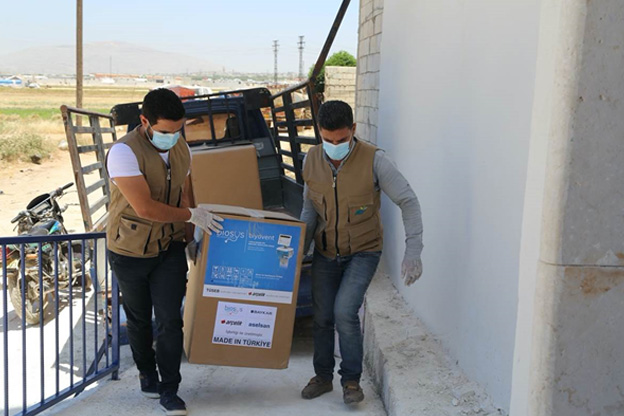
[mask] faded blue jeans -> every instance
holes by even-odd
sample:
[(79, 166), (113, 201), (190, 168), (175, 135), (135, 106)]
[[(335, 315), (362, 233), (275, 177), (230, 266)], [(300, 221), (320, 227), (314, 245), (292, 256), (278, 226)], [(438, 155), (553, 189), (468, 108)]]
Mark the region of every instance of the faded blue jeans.
[(316, 375), (328, 380), (332, 380), (335, 365), (334, 352), (335, 335), (334, 330), (338, 330), (340, 351), (342, 358), (339, 372), (342, 384), (348, 381), (359, 381), (362, 373), (363, 349), (363, 340), (358, 312), (363, 302), (365, 293), (376, 271), (380, 258), (381, 252), (363, 252), (336, 258), (327, 258), (315, 250), (312, 265), (312, 292), (314, 312), (314, 355), (313, 362)]

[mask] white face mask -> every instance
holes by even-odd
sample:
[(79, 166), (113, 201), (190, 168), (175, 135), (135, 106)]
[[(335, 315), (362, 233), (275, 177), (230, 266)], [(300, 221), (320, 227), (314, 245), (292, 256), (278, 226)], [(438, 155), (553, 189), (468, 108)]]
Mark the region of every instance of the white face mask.
[(157, 148), (164, 151), (170, 150), (177, 142), (180, 136), (180, 132), (170, 133), (165, 133), (159, 132), (154, 130), (149, 121), (148, 124), (152, 131), (152, 136), (150, 139), (151, 143)]
[(351, 139), (350, 141), (336, 145), (325, 141), (323, 141), (323, 148), (328, 157), (333, 160), (343, 160), (349, 153), (350, 149)]

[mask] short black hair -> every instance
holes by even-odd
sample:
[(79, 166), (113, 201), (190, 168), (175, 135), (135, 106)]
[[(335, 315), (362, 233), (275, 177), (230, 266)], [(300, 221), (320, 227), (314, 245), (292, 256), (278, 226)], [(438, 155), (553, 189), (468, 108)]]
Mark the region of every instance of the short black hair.
[(351, 107), (347, 102), (336, 100), (332, 100), (324, 103), (320, 106), (317, 118), (320, 128), (331, 131), (338, 130), (344, 128), (351, 128), (353, 125), (353, 112)]
[(185, 109), (179, 97), (171, 90), (164, 88), (159, 88), (151, 91), (145, 96), (142, 105), (142, 114), (147, 118), (151, 125), (157, 124), (159, 118), (161, 119), (177, 121), (181, 119), (185, 116)]

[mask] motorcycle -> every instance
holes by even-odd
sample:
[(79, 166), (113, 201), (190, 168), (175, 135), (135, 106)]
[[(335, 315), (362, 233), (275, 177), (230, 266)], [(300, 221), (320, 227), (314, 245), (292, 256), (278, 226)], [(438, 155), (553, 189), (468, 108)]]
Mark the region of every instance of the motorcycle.
[[(23, 257), (21, 245), (7, 245), (3, 256), (7, 265), (7, 286), (11, 301), (17, 315), (21, 318), (23, 310), (26, 323), (34, 325), (39, 323), (41, 316), (48, 316), (55, 304), (55, 285), (60, 290), (82, 285), (82, 270), (90, 256), (86, 247), (84, 251), (85, 259), (82, 259), (83, 251), (82, 242), (71, 242), (71, 252), (69, 242), (63, 241), (58, 243), (48, 242), (23, 244)], [(39, 236), (67, 234), (62, 214), (68, 206), (61, 207), (57, 202), (74, 183), (69, 183), (48, 193), (37, 196), (27, 205), (26, 210), (20, 211), (10, 223), (17, 223), (16, 227), (18, 235), (29, 236)], [(85, 291), (91, 287), (91, 279), (85, 269)], [(41, 265), (41, 278), (38, 274)], [(70, 253), (72, 258), (70, 267)]]

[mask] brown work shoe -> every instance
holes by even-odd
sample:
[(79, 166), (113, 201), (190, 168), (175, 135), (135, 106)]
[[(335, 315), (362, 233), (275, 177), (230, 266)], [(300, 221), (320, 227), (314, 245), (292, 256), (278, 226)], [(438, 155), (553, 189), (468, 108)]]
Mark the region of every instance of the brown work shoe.
[(331, 380), (324, 379), (319, 376), (314, 376), (309, 382), (302, 391), (301, 394), (304, 399), (312, 399), (318, 397), (323, 394), (329, 392), (333, 390), (333, 385)]
[(343, 399), (345, 404), (352, 404), (361, 402), (364, 398), (364, 394), (361, 387), (357, 381), (346, 381), (343, 386)]

